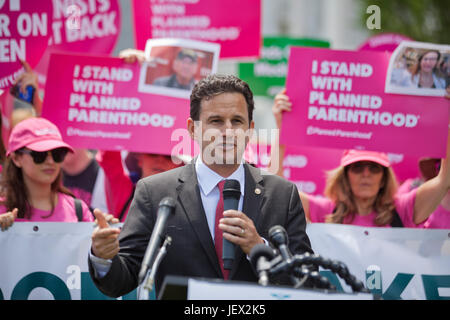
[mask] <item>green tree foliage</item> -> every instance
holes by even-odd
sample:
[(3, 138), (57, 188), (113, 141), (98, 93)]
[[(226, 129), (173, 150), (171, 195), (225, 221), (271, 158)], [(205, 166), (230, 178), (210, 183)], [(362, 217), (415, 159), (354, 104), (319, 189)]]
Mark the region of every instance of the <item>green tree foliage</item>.
[(403, 34), (417, 41), (430, 42), (444, 44), (450, 44), (450, 0), (360, 0), (362, 3), (362, 18), (364, 25), (370, 14), (366, 13), (367, 6), (374, 5), (379, 6), (381, 13), (381, 29), (368, 30), (374, 34), (384, 32), (391, 32)]

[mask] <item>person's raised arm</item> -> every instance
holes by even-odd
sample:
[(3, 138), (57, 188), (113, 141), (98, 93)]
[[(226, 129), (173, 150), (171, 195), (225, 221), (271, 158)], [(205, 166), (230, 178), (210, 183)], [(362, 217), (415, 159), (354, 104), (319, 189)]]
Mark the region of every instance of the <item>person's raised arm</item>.
[(289, 111), (289, 113), (292, 109), (292, 104), (289, 97), (286, 93), (286, 88), (284, 88), (281, 92), (276, 95), (274, 99), (274, 103), (272, 107), (272, 110), (276, 123), (278, 129), (281, 129), (282, 118), (283, 112)]
[[(272, 107), (272, 111), (276, 123), (277, 129), (281, 130), (282, 118), (284, 112), (290, 112), (292, 109), (292, 104), (289, 97), (286, 93), (286, 87), (281, 92), (276, 95), (274, 99), (274, 103)], [(271, 164), (270, 168), (273, 168), (274, 161), (277, 161), (278, 164), (276, 172), (271, 172), (283, 177), (283, 162), (285, 150), (285, 146), (279, 144), (279, 130), (278, 134), (277, 145), (274, 147), (278, 147), (278, 153), (277, 155), (273, 147), (271, 150)], [(309, 223), (310, 220), (309, 203), (308, 195), (300, 190), (299, 192), (300, 198), (302, 203), (305, 214), (306, 219)]]
[(271, 149), (271, 162), (268, 170), (272, 173), (283, 177), (283, 162), (285, 150), (285, 146), (280, 145), (279, 141), (283, 112), (290, 112), (292, 105), (289, 98), (286, 94), (286, 87), (281, 92), (276, 95), (274, 99), (274, 103), (272, 107), (272, 111), (276, 124), (278, 131), (277, 130), (276, 144)]
[(19, 86), (19, 90), (23, 93), (26, 93), (26, 89), (29, 85), (34, 88), (34, 91), (32, 100), (32, 104), (36, 112), (36, 116), (40, 116), (42, 112), (42, 101), (39, 94), (39, 90), (38, 79), (37, 75), (30, 66), (26, 60), (20, 60), (21, 63), (25, 72), (23, 73), (17, 78), (16, 82)]
[(126, 49), (119, 52), (119, 58), (121, 58), (127, 63), (133, 63), (137, 62), (141, 63), (145, 61), (145, 56), (144, 51), (130, 48), (131, 49)]
[(107, 202), (109, 213), (113, 214), (115, 218), (120, 218), (120, 215), (125, 205), (133, 192), (133, 183), (126, 171), (123, 165), (121, 155), (119, 151), (98, 151), (96, 155), (96, 160), (102, 168), (105, 174), (105, 189)]
[(450, 189), (450, 128), (448, 131), (447, 144), (446, 157), (441, 160), (441, 167), (437, 176), (421, 185), (417, 190), (414, 208), (414, 223), (419, 224), (426, 220), (436, 209), (447, 193)]

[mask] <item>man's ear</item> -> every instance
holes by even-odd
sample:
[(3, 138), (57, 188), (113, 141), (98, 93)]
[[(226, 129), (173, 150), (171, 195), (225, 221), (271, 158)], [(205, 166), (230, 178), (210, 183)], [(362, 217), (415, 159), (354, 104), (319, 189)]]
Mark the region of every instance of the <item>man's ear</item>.
[(249, 131), (248, 129), (249, 133), (249, 137), (251, 137), (253, 134), (254, 129), (255, 125), (255, 122), (252, 120), (249, 125)]
[(193, 119), (189, 117), (187, 120), (187, 129), (192, 139), (195, 140), (195, 134), (194, 136), (195, 128), (195, 124)]
[(246, 144), (250, 141), (253, 135), (254, 129), (255, 124), (253, 120), (250, 123), (249, 128), (247, 132), (246, 139)]

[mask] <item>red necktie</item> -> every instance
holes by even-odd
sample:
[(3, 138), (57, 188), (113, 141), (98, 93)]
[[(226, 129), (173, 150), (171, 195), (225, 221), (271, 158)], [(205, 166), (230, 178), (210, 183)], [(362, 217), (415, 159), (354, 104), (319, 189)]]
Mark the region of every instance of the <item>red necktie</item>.
[(214, 238), (216, 254), (217, 254), (220, 267), (224, 276), (224, 279), (228, 279), (229, 270), (225, 270), (223, 267), (222, 253), (223, 243), (223, 233), (221, 229), (219, 229), (219, 220), (223, 217), (224, 205), (223, 195), (223, 191), (225, 180), (221, 180), (218, 184), (220, 194), (220, 198), (217, 205), (215, 219), (215, 236)]

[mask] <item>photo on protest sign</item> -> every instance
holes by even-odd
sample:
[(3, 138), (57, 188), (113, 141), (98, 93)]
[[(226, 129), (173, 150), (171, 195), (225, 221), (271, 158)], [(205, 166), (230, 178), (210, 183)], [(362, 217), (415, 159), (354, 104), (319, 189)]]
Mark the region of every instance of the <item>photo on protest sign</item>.
[(189, 98), (192, 89), (198, 81), (216, 72), (220, 50), (220, 45), (216, 44), (182, 39), (149, 39), (146, 44), (145, 52), (146, 62), (142, 65), (140, 73), (139, 88), (139, 92), (151, 93), (181, 98)]
[(426, 96), (444, 96), (446, 88), (450, 86), (450, 45), (440, 45), (429, 43), (407, 41), (403, 41), (392, 54), (389, 64), (385, 86), (385, 93), (391, 93)]

